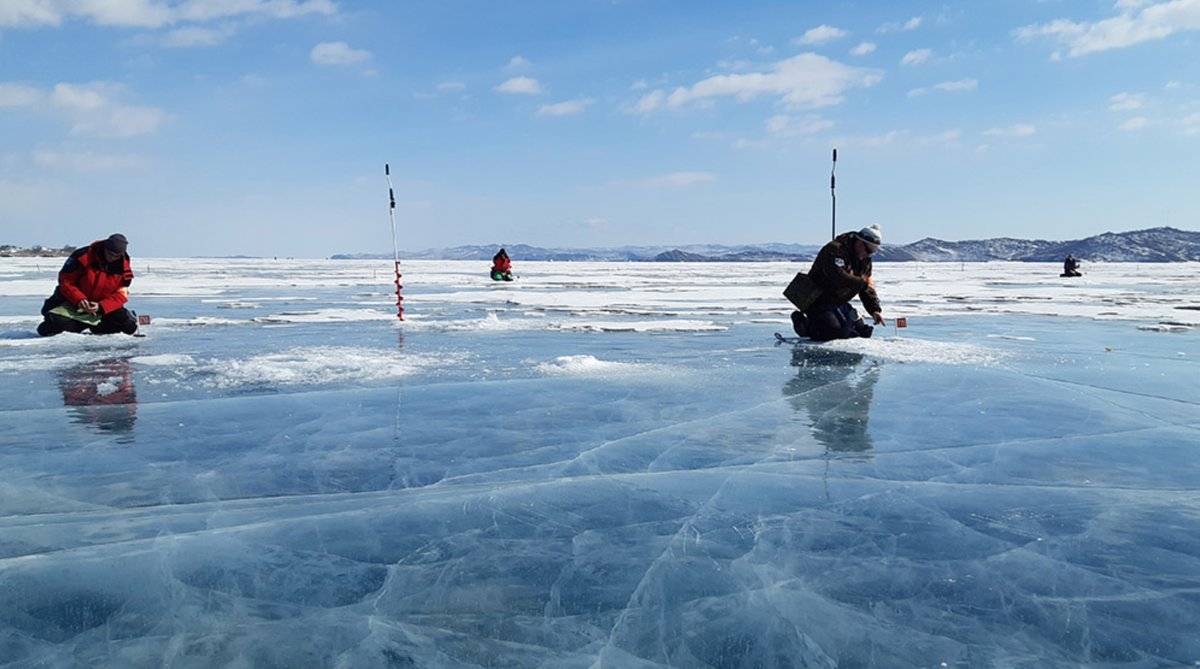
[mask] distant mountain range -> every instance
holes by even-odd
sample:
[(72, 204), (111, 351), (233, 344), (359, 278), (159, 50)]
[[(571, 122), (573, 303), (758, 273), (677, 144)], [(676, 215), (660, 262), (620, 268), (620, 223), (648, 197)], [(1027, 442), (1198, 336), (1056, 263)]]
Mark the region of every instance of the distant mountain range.
[[(1168, 227), (1159, 227), (1120, 233), (1106, 233), (1079, 240), (1056, 241), (997, 238), (956, 242), (927, 238), (902, 246), (883, 246), (875, 257), (876, 261), (977, 262), (992, 261), (1061, 262), (1068, 253), (1085, 262), (1157, 262), (1200, 261), (1200, 233)], [(628, 246), (624, 247), (567, 249), (538, 247), (521, 244), (510, 245), (506, 248), (513, 261), (633, 261), (676, 262), (763, 262), (770, 261), (809, 262), (820, 249), (819, 245), (769, 243), (746, 245)], [(499, 245), (473, 245), (401, 253), (401, 259), (429, 259), (490, 261)], [(62, 257), (70, 254), (74, 247), (50, 248), (38, 246), (29, 249), (0, 244), (0, 257)], [(337, 254), (332, 259), (390, 259), (392, 254)]]
[[(1100, 262), (1155, 262), (1200, 261), (1200, 233), (1166, 227), (1120, 233), (1106, 233), (1080, 240), (1066, 241), (1029, 240), (1002, 238), (953, 242), (928, 238), (903, 246), (884, 246), (875, 256), (876, 261), (970, 262), (995, 261), (1060, 262), (1069, 254), (1083, 261)], [(699, 262), (811, 261), (821, 246), (772, 243), (767, 244), (729, 246), (719, 245), (653, 246), (571, 249), (546, 248), (517, 244), (504, 247), (513, 261), (612, 261)], [(499, 245), (474, 245), (401, 253), (401, 259), (429, 259), (490, 261)], [(392, 258), (389, 254), (338, 254), (333, 259), (359, 259)]]

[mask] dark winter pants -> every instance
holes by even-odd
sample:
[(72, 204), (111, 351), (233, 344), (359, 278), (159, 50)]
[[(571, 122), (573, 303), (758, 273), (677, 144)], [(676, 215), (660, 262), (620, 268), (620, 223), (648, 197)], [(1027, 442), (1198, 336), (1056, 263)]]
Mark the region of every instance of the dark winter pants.
[(120, 332), (132, 335), (137, 331), (138, 327), (137, 321), (133, 314), (124, 308), (120, 308), (112, 312), (105, 314), (97, 325), (91, 327), (85, 323), (54, 313), (44, 313), (44, 320), (37, 328), (38, 335), (51, 336), (64, 332), (80, 333), (89, 329), (94, 334), (114, 334)]
[(806, 314), (808, 336), (815, 341), (827, 341), (835, 339), (845, 339), (859, 337), (870, 337), (873, 332), (873, 327), (863, 322), (854, 308), (847, 303), (816, 310)]

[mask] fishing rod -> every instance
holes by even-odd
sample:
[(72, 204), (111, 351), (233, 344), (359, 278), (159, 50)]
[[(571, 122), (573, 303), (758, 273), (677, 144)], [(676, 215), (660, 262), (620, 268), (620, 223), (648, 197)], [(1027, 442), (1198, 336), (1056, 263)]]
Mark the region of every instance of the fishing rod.
[(837, 156), (837, 149), (833, 147), (832, 154), (832, 163), (830, 183), (831, 185), (832, 213), (831, 228), (831, 239), (836, 238), (836, 199), (835, 188), (836, 182), (835, 175)]
[(393, 240), (394, 262), (397, 316), (400, 321), (403, 321), (403, 303), (400, 264), (398, 256), (398, 248), (396, 226), (394, 212), (396, 205), (392, 183), (390, 177), (390, 166), (385, 163), (385, 175), (387, 180), (389, 197), (389, 215), (391, 223), (392, 236)]

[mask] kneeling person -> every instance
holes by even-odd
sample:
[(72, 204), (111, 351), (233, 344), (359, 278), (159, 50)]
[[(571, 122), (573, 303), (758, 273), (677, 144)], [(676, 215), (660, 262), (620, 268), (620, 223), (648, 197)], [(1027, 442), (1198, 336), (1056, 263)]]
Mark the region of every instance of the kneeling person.
[(864, 322), (849, 302), (856, 294), (875, 324), (882, 326), (885, 322), (881, 313), (881, 305), (873, 285), (871, 257), (881, 245), (881, 233), (877, 224), (855, 232), (843, 233), (827, 244), (819, 252), (808, 274), (821, 292), (817, 300), (802, 313), (798, 311), (792, 314), (794, 328), (800, 336), (807, 336), (816, 341), (871, 336), (874, 327)]
[(490, 271), (490, 276), (493, 281), (513, 281), (512, 268), (511, 261), (504, 248), (501, 248), (497, 254), (493, 257), (493, 265)]
[(64, 264), (58, 275), (58, 284), (54, 292), (44, 303), (41, 312), (45, 320), (37, 327), (38, 335), (51, 336), (65, 331), (79, 333), (88, 330), (95, 334), (111, 334), (121, 332), (132, 335), (139, 329), (136, 317), (124, 307), (128, 298), (128, 288), (133, 278), (129, 257), (126, 252), (128, 242), (124, 235), (118, 233), (75, 251)]

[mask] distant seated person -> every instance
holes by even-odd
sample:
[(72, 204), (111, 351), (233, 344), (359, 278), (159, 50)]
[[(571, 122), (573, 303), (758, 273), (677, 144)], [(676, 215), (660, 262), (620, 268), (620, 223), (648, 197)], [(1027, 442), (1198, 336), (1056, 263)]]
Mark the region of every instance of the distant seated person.
[(65, 331), (79, 333), (89, 329), (93, 334), (135, 333), (138, 328), (137, 318), (124, 307), (128, 298), (128, 289), (133, 278), (129, 257), (126, 252), (128, 242), (124, 235), (116, 233), (104, 240), (96, 241), (89, 246), (77, 250), (67, 259), (58, 275), (58, 284), (52, 295), (46, 299), (41, 310), (44, 320), (37, 328), (38, 335), (53, 336)]
[(494, 281), (512, 281), (513, 277), (511, 267), (511, 261), (504, 248), (501, 248), (497, 254), (493, 257), (493, 265), (490, 272), (491, 279)]
[(1066, 277), (1075, 277), (1082, 276), (1082, 274), (1078, 269), (1080, 264), (1081, 263), (1070, 254), (1064, 259), (1064, 268), (1063, 273), (1059, 276)]
[(881, 245), (881, 231), (877, 224), (855, 232), (843, 233), (827, 244), (819, 251), (807, 275), (820, 293), (805, 310), (792, 312), (793, 325), (797, 335), (819, 341), (872, 336), (873, 326), (864, 322), (849, 301), (857, 295), (876, 326), (885, 324), (872, 278), (872, 256)]

